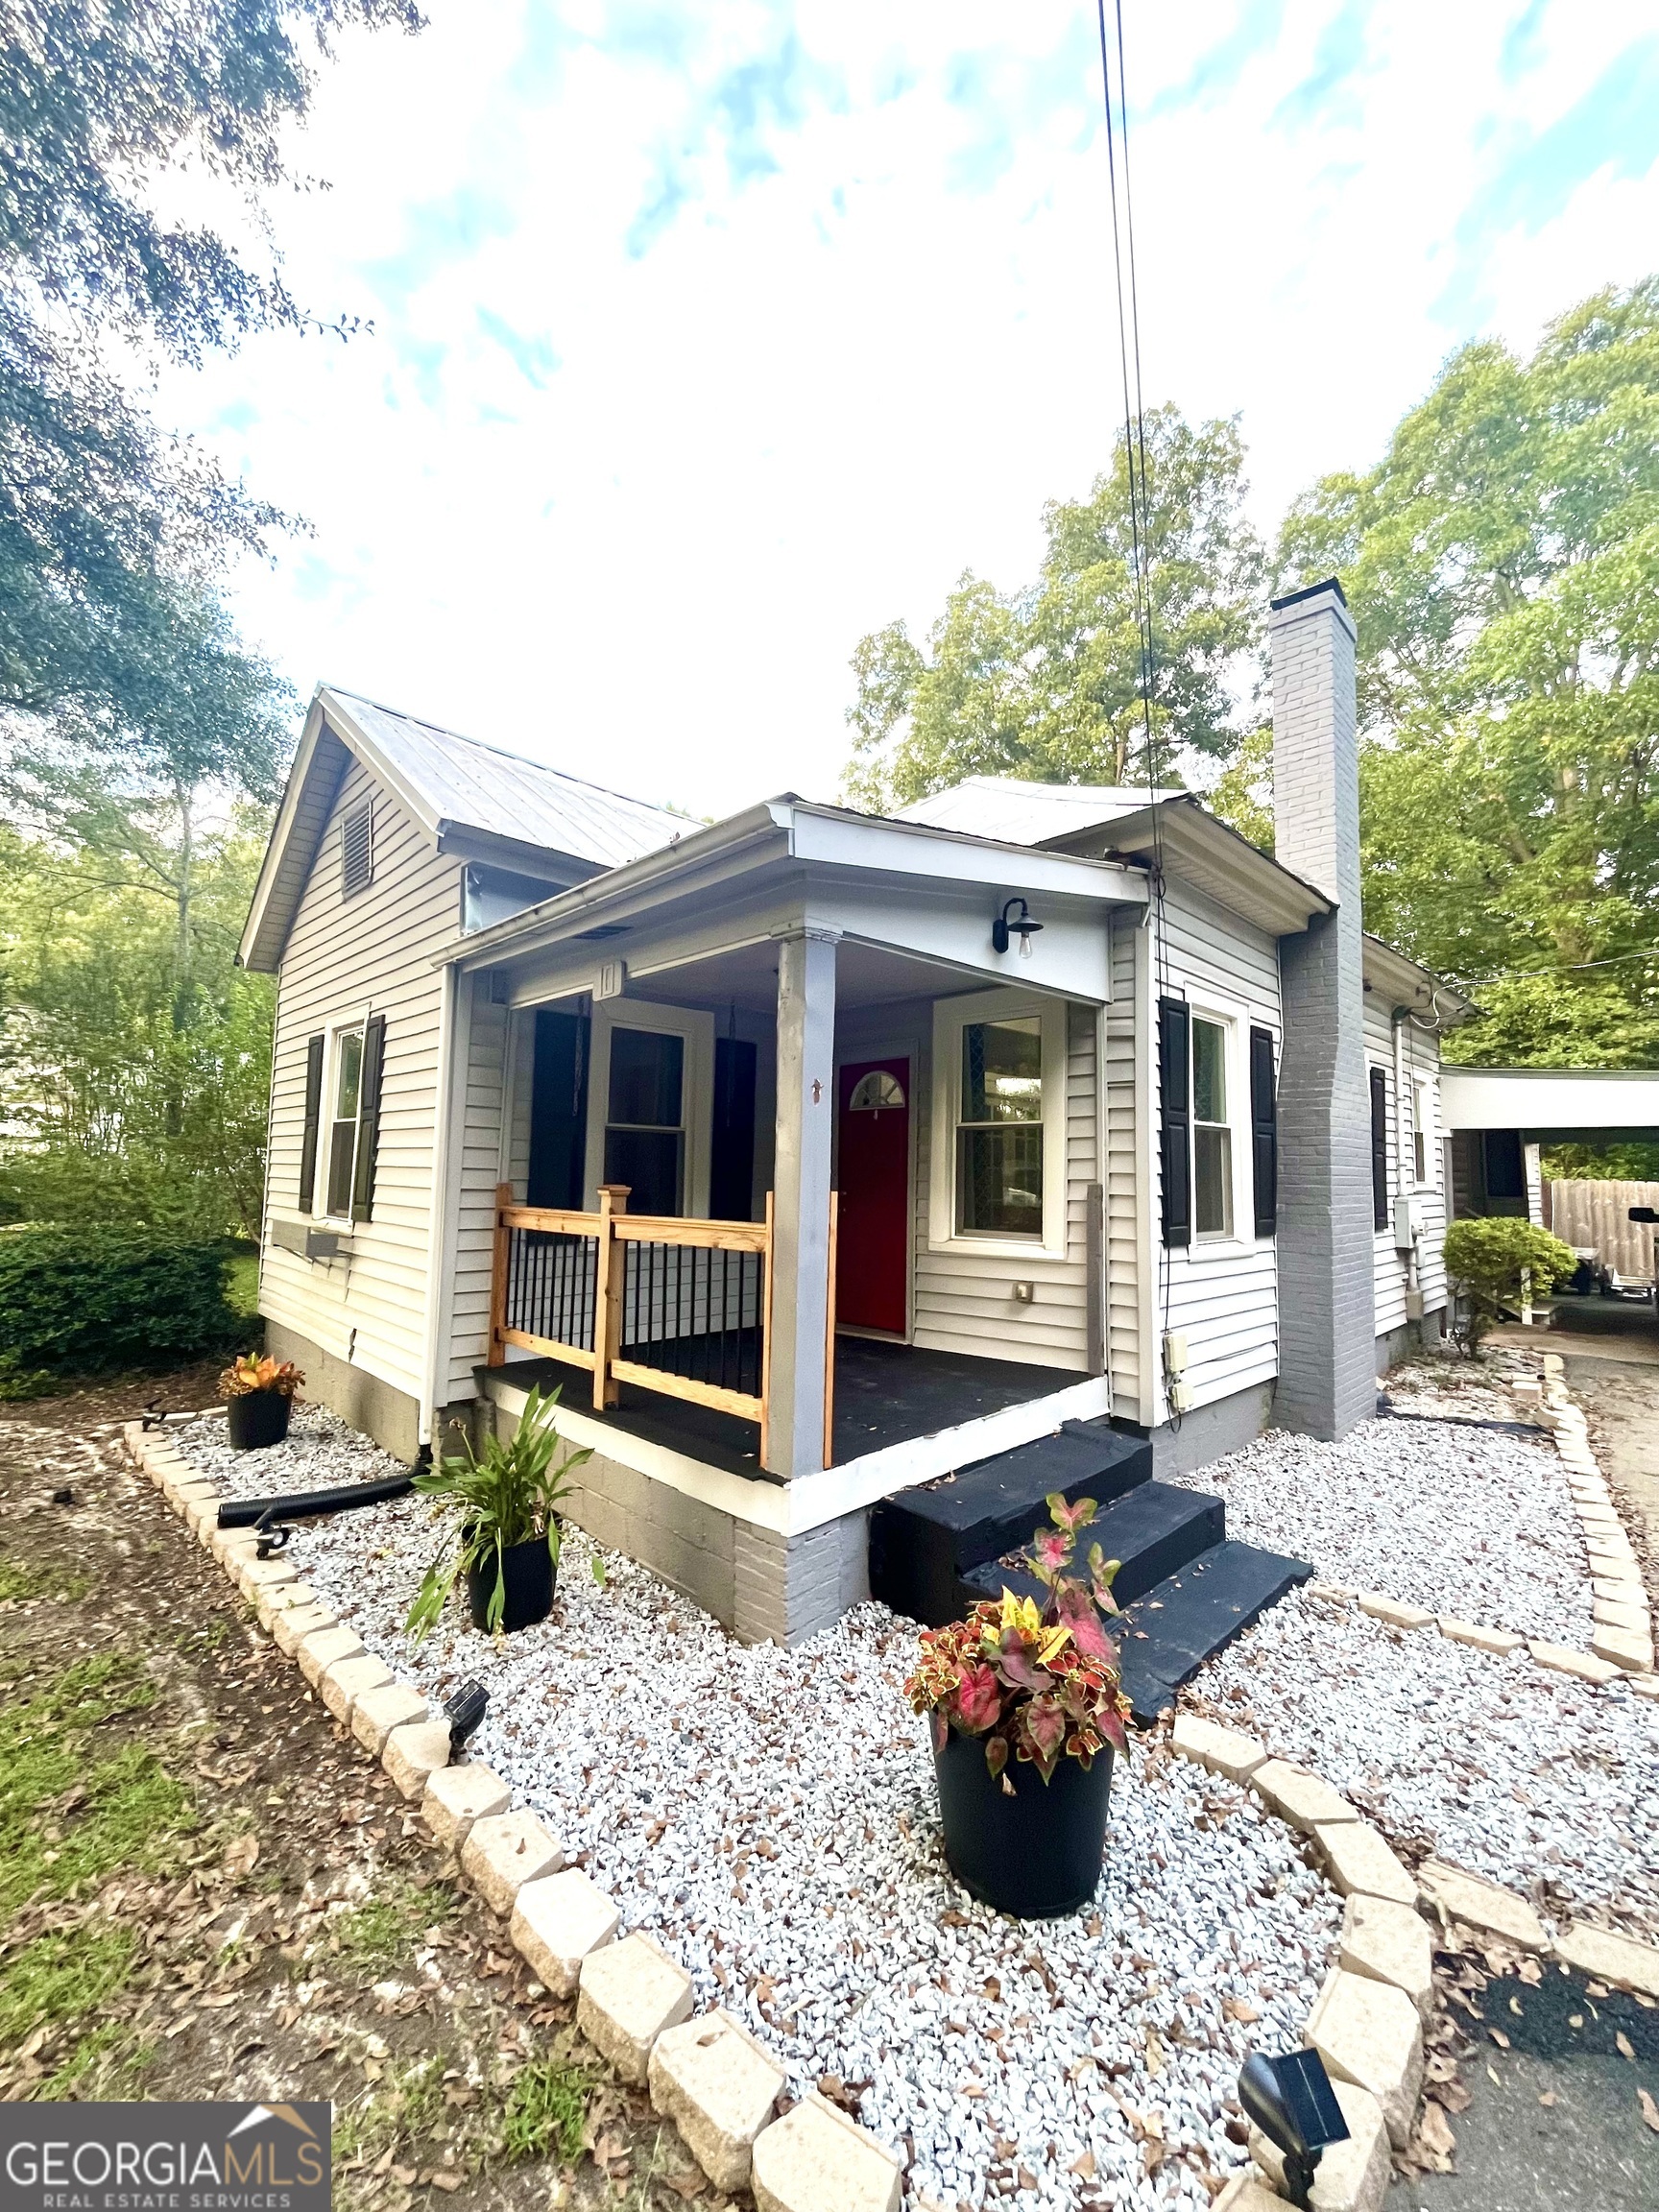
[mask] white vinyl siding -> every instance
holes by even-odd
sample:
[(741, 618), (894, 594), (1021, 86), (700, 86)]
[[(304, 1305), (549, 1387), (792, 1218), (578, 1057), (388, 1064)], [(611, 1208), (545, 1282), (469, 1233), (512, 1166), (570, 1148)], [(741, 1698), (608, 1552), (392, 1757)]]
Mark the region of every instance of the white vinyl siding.
[(1144, 936), (1134, 914), (1118, 913), (1112, 919), (1112, 999), (1105, 1018), (1106, 1241), (1105, 1283), (1108, 1363), (1114, 1407), (1127, 1418), (1150, 1424), (1156, 1416), (1142, 1406), (1143, 1380), (1150, 1380), (1143, 1352), (1142, 1310), (1147, 1257), (1144, 1225), (1154, 1199), (1147, 1176), (1146, 1142), (1137, 1096), (1139, 1063), (1136, 1022), (1137, 954)]
[[(1402, 1024), (1401, 1068), (1408, 1113), (1402, 1123), (1391, 1007), (1378, 992), (1365, 993), (1363, 1029), (1367, 1068), (1382, 1070), (1387, 1103), (1387, 1146), (1390, 1214), (1386, 1227), (1374, 1231), (1375, 1334), (1380, 1338), (1407, 1323), (1407, 1262), (1393, 1241), (1392, 1200), (1403, 1191), (1412, 1197), (1423, 1231), (1418, 1243), (1418, 1268), (1426, 1316), (1446, 1304), (1442, 1245), (1446, 1218), (1442, 1133), (1438, 1102), (1438, 1041), (1409, 1021)], [(1418, 1186), (1413, 1170), (1409, 1104), (1414, 1084), (1428, 1087), (1432, 1121), (1425, 1137), (1429, 1182)]]
[[(430, 954), (455, 932), (460, 862), (437, 854), (400, 805), (353, 757), (336, 790), (315, 864), (300, 902), (281, 967), (276, 1024), (267, 1212), (297, 1216), (307, 1039), (379, 1012), (387, 1022), (373, 1221), (352, 1225), (333, 1261), (313, 1262), (265, 1243), (261, 1270), (261, 1310), (267, 1316), (417, 1400), (421, 1396), (442, 982)], [(341, 898), (339, 825), (344, 814), (373, 796), (375, 821), (373, 879), (348, 902)], [(326, 1190), (327, 1094), (318, 1160), (317, 1204)]]

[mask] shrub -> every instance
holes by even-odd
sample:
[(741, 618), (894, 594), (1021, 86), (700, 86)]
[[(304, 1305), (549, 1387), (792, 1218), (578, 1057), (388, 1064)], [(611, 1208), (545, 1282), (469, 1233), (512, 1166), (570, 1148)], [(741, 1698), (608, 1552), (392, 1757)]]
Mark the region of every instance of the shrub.
[(64, 1377), (172, 1363), (232, 1352), (248, 1342), (255, 1328), (226, 1298), (226, 1271), (235, 1247), (225, 1239), (201, 1240), (123, 1226), (104, 1225), (70, 1228), (24, 1227), (0, 1231), (0, 1393), (17, 1396)]
[(1546, 1230), (1519, 1217), (1459, 1218), (1449, 1225), (1444, 1236), (1445, 1266), (1467, 1304), (1467, 1317), (1456, 1332), (1459, 1344), (1471, 1354), (1503, 1309), (1518, 1307), (1525, 1301), (1524, 1276), (1529, 1276), (1530, 1295), (1541, 1298), (1556, 1282), (1574, 1274), (1578, 1261), (1571, 1247)]

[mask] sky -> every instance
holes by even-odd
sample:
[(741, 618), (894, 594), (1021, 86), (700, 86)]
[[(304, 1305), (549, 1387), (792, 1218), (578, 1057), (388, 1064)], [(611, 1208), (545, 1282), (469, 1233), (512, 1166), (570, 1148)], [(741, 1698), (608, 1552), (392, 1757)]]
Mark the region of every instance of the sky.
[[(156, 408), (306, 526), (234, 579), (235, 617), (303, 697), (324, 680), (637, 795), (715, 817), (781, 789), (833, 798), (848, 749), (849, 657), (860, 636), (901, 616), (920, 637), (965, 569), (1013, 589), (1036, 571), (1045, 499), (1081, 494), (1107, 461), (1120, 408), (1098, 57), (1093, 0), (428, 0), (422, 35), (348, 35), (290, 157), (327, 188), (276, 194), (264, 211), (290, 287), (320, 318), (361, 317), (356, 336), (268, 334), (201, 370), (166, 373)], [(1144, 393), (1197, 417), (1239, 414), (1260, 529), (1323, 471), (1364, 468), (1457, 345), (1491, 333), (1523, 349), (1569, 303), (1659, 267), (1659, 29), (1645, 0), (1124, 0)]]

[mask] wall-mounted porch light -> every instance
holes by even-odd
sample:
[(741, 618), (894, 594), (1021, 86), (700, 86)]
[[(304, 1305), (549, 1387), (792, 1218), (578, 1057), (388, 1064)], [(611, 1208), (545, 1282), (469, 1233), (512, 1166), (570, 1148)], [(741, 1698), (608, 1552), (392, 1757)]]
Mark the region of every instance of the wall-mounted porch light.
[(1026, 900), (1018, 896), (1008, 900), (993, 925), (992, 937), (994, 950), (1000, 954), (1008, 952), (1011, 936), (1019, 936), (1021, 956), (1031, 957), (1031, 937), (1045, 926), (1030, 917)]

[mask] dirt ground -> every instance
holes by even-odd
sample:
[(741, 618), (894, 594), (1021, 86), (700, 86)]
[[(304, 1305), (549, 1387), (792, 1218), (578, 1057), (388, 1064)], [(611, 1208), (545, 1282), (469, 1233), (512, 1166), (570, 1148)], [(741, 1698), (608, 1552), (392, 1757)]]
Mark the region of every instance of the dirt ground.
[(213, 1402), (213, 1375), (204, 1369), (0, 1407), (0, 2098), (332, 2101), (336, 2204), (390, 2212), (440, 2202), (463, 2211), (724, 2205), (641, 2096), (611, 2082), (572, 2025), (572, 2008), (548, 2000), (506, 1941), (505, 1926), (459, 1886), (378, 1767), (340, 1730), (210, 1559), (120, 1451), (119, 1427), (153, 1400), (176, 1410)]

